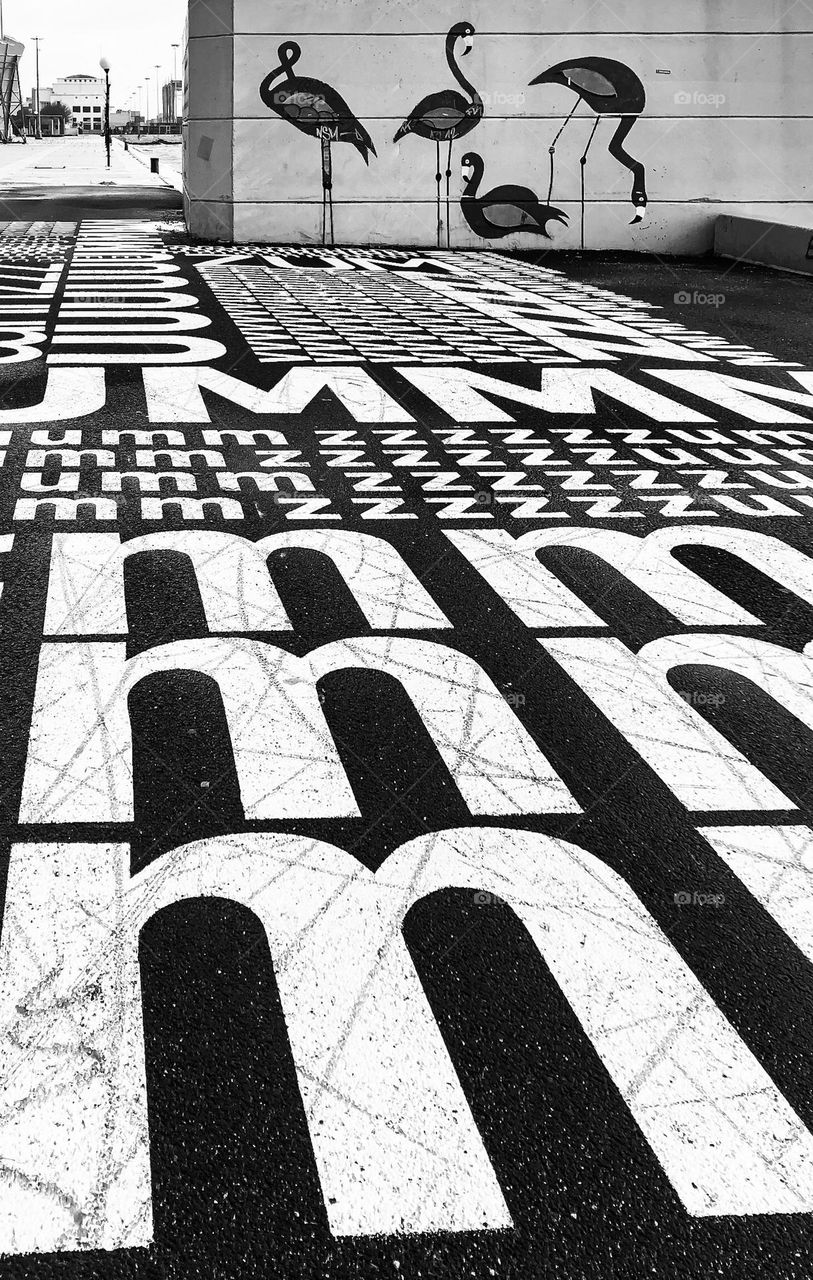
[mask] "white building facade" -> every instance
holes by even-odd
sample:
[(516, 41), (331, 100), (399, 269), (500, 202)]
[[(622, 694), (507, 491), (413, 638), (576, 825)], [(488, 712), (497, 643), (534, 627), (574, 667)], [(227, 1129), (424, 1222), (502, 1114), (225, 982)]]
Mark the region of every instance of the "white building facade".
[(72, 75), (55, 81), (53, 86), (41, 90), (41, 104), (59, 101), (70, 109), (72, 113), (71, 124), (74, 129), (84, 132), (102, 132), (104, 128), (104, 113), (106, 88), (104, 77), (85, 75)]

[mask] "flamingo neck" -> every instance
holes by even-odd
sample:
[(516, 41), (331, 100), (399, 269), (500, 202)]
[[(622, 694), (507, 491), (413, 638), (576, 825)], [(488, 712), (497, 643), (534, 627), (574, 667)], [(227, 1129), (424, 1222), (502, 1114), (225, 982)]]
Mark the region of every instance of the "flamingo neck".
[(268, 73), (263, 83), (263, 88), (268, 89), (277, 80), (284, 75), (289, 79), (293, 78), (292, 67), (281, 64), (276, 68)]
[(470, 179), (469, 178), (462, 194), (462, 198), (475, 198), (478, 190), (482, 175), (481, 172), (475, 171)]
[(474, 87), (463, 74), (455, 57), (455, 51), (456, 37), (447, 38), (446, 53), (447, 61), (452, 74), (458, 83), (468, 94), (473, 104), (482, 109), (482, 101)]
[(293, 82), (295, 78), (294, 68), (300, 56), (300, 51), (298, 45), (290, 49), (283, 45), (278, 50), (278, 55), (281, 60), (280, 65), (269, 74), (265, 82), (269, 85), (283, 74), (289, 82)]

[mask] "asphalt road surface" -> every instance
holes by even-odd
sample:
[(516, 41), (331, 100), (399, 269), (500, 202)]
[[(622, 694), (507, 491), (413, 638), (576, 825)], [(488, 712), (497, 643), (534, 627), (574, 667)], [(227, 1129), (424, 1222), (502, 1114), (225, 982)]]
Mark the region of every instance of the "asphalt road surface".
[(350, 250), (222, 249), (188, 243), (174, 212), (131, 217), (110, 199), (86, 217), (22, 216), (12, 203), (2, 234), (0, 574), (0, 800), (5, 898), (1, 951), (0, 1276), (22, 1278), (293, 1277), (584, 1278), (810, 1277), (813, 1200), (813, 839), (811, 835), (813, 407), (809, 281), (725, 264)]

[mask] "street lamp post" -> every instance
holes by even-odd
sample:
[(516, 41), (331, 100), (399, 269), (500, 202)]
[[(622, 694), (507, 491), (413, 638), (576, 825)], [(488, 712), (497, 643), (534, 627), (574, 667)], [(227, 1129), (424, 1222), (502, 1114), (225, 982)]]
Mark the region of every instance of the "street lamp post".
[(150, 77), (146, 75), (144, 84), (145, 94), (145, 117), (144, 122), (147, 133), (148, 131), (148, 121), (150, 106)]
[(156, 123), (160, 126), (161, 115), (160, 98), (160, 64), (155, 64), (156, 76)]
[(35, 43), (36, 49), (36, 116), (35, 137), (38, 141), (42, 139), (41, 118), (40, 83), (40, 73), (39, 50), (41, 38), (37, 37), (32, 37)]
[[(176, 123), (178, 118), (177, 107), (177, 52), (179, 47), (179, 43), (172, 44), (173, 52), (173, 71), (172, 94), (172, 122)], [(2, 5), (2, 0), (0, 0), (0, 8)]]
[(99, 65), (105, 74), (106, 83), (105, 104), (105, 141), (107, 161), (107, 168), (111, 168), (111, 144), (112, 146), (110, 119), (110, 63), (104, 56), (100, 61)]

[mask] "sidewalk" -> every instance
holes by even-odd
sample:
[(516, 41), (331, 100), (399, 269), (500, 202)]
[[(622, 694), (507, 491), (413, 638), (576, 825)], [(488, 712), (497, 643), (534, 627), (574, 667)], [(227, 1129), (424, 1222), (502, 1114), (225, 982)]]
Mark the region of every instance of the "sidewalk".
[(17, 144), (0, 148), (0, 217), (23, 220), (56, 220), (119, 213), (125, 208), (138, 212), (181, 207), (179, 192), (159, 175), (154, 175), (115, 142), (111, 154), (111, 167), (107, 168), (104, 141), (98, 134), (83, 137), (30, 141), (24, 146)]
[[(128, 138), (129, 150), (126, 154), (149, 171), (152, 158), (159, 159), (160, 175), (165, 182), (179, 192), (183, 192), (183, 180), (182, 171), (183, 149), (180, 141), (169, 144), (157, 142), (141, 142)], [(124, 144), (121, 139), (115, 139), (114, 146), (124, 150)]]

